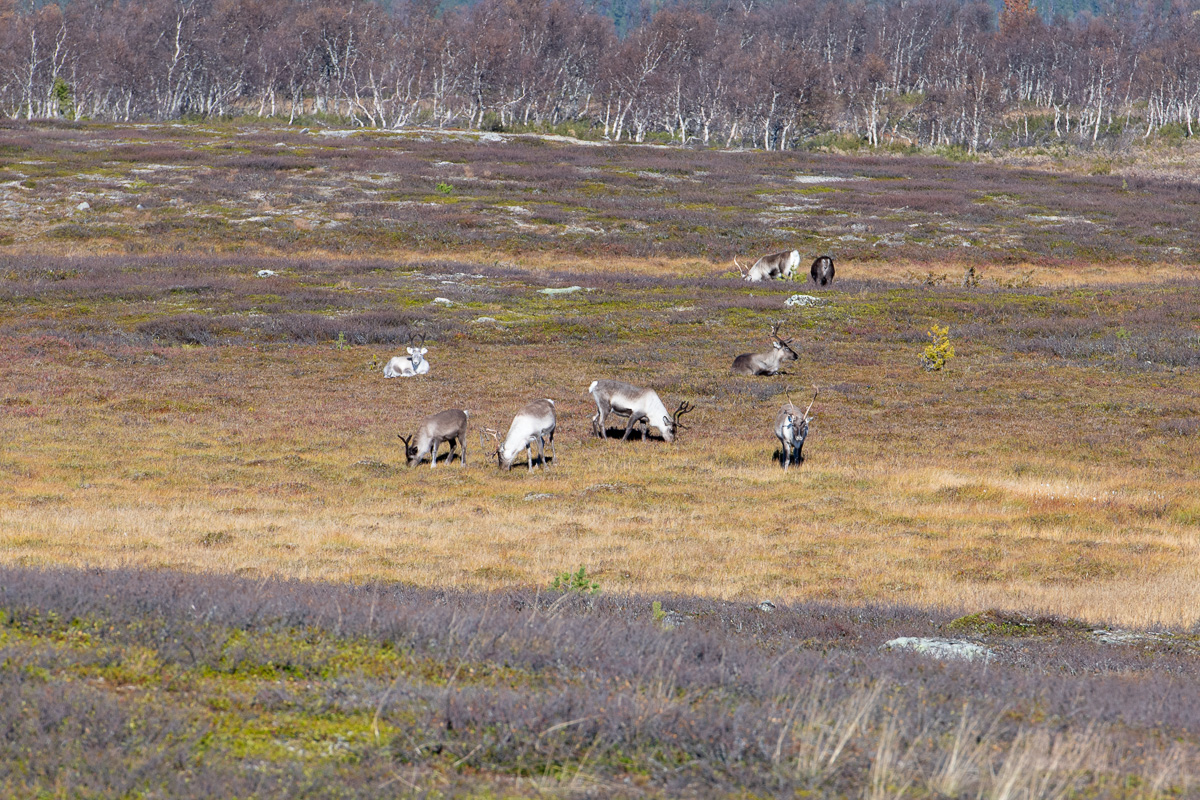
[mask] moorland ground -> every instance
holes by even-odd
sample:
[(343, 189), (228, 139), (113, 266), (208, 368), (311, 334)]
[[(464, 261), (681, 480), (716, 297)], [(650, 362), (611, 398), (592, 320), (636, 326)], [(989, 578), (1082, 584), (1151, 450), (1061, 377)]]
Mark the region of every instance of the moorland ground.
[[(583, 565), (606, 595), (811, 608), (904, 604), (910, 630), (940, 630), (957, 615), (991, 609), (1185, 633), (1200, 617), (1199, 460), (1200, 194), (1189, 176), (1161, 178), (1178, 154), (1084, 170), (1075, 161), (965, 162), (925, 157), (739, 153), (576, 145), (526, 137), (373, 134), (228, 126), (8, 126), (0, 128), (0, 341), (5, 365), (0, 412), (0, 552), (12, 585), (35, 580), (28, 568), (148, 570), (478, 591), (545, 588), (557, 573)], [(627, 380), (697, 405), (678, 441), (601, 441), (591, 436), (589, 383), (600, 376)], [(527, 398), (554, 397), (560, 410), (555, 461), (548, 470), (499, 472), (476, 437), (483, 425), (502, 428)], [(467, 460), (406, 469), (396, 434), (411, 432), (424, 415), (455, 406), (472, 411)], [(729, 260), (787, 247), (836, 257), (839, 277), (831, 288), (739, 282)], [(820, 386), (804, 466), (782, 473), (770, 421), (787, 396), (806, 400)], [(729, 374), (734, 355), (769, 346), (770, 323), (782, 320), (801, 357), (782, 377), (746, 379)], [(1189, 638), (1182, 654), (1150, 655), (1142, 672), (1091, 649), (1070, 670), (1192, 675)], [(381, 367), (415, 333), (426, 333), (432, 372), (418, 380), (384, 380)], [(957, 354), (940, 373), (920, 368), (930, 324), (947, 325)], [(1133, 748), (1148, 748), (1152, 713), (1131, 722), (1119, 714), (1070, 729), (1073, 737), (1128, 724)], [(1127, 775), (1181, 758), (1161, 740), (1142, 766), (1115, 757), (1109, 792)], [(861, 746), (863, 780), (891, 741), (883, 712)], [(13, 647), (61, 647), (59, 626), (37, 623)], [(1013, 725), (996, 745), (994, 776), (1029, 729)], [(838, 636), (789, 634), (770, 639), (769, 652), (809, 639), (824, 653)], [(169, 673), (178, 656), (158, 652), (132, 683)], [(538, 764), (574, 762), (582, 774), (590, 741)], [(1172, 728), (1184, 747), (1195, 747), (1188, 714)], [(873, 653), (882, 632), (846, 634)], [(815, 306), (785, 306), (796, 292), (817, 296)], [(473, 743), (440, 765), (461, 769)], [(1071, 717), (1062, 708), (1024, 724)], [(447, 645), (446, 664), (470, 661)], [(703, 679), (682, 696), (714, 691)], [(921, 729), (898, 724), (911, 745)]]

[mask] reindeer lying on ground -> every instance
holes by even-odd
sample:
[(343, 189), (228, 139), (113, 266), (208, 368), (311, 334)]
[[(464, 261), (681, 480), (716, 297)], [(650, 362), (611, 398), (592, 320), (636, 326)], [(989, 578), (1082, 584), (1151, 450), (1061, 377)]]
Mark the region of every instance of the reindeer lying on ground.
[(669, 443), (673, 441), (677, 430), (685, 427), (680, 422), (681, 416), (695, 409), (685, 401), (681, 403), (674, 413), (670, 414), (655, 391), (639, 388), (627, 383), (611, 380), (593, 381), (588, 390), (597, 404), (598, 413), (592, 417), (593, 431), (602, 438), (607, 438), (606, 421), (610, 415), (630, 417), (622, 440), (627, 440), (635, 424), (642, 422), (641, 438), (645, 439), (650, 426), (656, 427), (660, 431), (664, 440)]
[(809, 424), (811, 420), (809, 413), (817, 396), (816, 390), (813, 399), (803, 412), (788, 399), (788, 403), (782, 407), (775, 419), (775, 434), (781, 443), (781, 462), (786, 473), (790, 463), (803, 463), (802, 449), (809, 431)]
[(797, 360), (799, 355), (790, 347), (791, 338), (785, 340), (777, 336), (782, 322), (772, 325), (771, 336), (773, 340), (773, 350), (767, 353), (748, 353), (737, 356), (733, 362), (732, 369), (734, 374), (767, 376), (779, 374), (783, 362)]
[(416, 338), (410, 334), (409, 339), (409, 345), (406, 349), (409, 356), (398, 356), (391, 358), (384, 369), (385, 378), (392, 378), (400, 376), (407, 377), (428, 373), (430, 369), (429, 362), (423, 358), (428, 349), (424, 347), (426, 334), (421, 334), (420, 343), (413, 347)]
[(450, 446), (447, 463), (452, 460), (456, 442), (460, 447), (460, 461), (465, 467), (465, 437), (469, 411), (453, 409), (440, 412), (423, 420), (415, 435), (410, 437), (398, 436), (405, 444), (408, 467), (417, 466), (426, 455), (430, 456), (432, 469), (436, 466), (438, 448), (443, 441), (449, 442)]
[(813, 262), (810, 270), (810, 274), (814, 283), (823, 286), (827, 285), (833, 281), (835, 272), (834, 265), (832, 258), (827, 255), (817, 257)]
[[(554, 400), (549, 399), (536, 399), (526, 404), (513, 419), (504, 442), (498, 445), (495, 453), (499, 467), (511, 470), (515, 457), (522, 449), (526, 449), (529, 471), (533, 469), (532, 443), (536, 441), (539, 445), (539, 455), (542, 468), (546, 466), (545, 447), (548, 440), (552, 453), (552, 458), (556, 459), (553, 442), (556, 425), (556, 416)], [(499, 442), (497, 430), (485, 429), (485, 431)]]
[(758, 282), (768, 279), (791, 279), (800, 264), (800, 255), (796, 249), (763, 256), (756, 261), (748, 270), (742, 267), (735, 257), (734, 262), (742, 276), (747, 282)]

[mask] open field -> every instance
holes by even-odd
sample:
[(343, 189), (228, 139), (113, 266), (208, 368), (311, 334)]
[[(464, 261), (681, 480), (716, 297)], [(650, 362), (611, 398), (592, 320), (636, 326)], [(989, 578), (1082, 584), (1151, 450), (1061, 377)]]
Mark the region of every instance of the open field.
[[(474, 593), (395, 586), (349, 586), (146, 571), (32, 571), (0, 567), (0, 598), (7, 618), (0, 630), (0, 705), (8, 714), (0, 735), (0, 792), (12, 797), (691, 797), (1140, 798), (1196, 796), (1200, 722), (1196, 636), (1145, 636), (1109, 643), (1076, 624), (991, 613), (955, 619), (935, 611), (890, 607), (839, 607), (810, 603), (770, 610), (697, 598), (665, 598), (658, 610), (647, 597), (518, 592)], [(987, 643), (992, 663), (941, 661), (879, 646), (896, 636), (949, 634)]]
[[(874, 654), (886, 637), (947, 632), (954, 617), (990, 609), (1058, 617), (1046, 636), (1010, 646), (1004, 674), (1016, 682), (1033, 670), (1123, 675), (1157, 699), (1169, 673), (1195, 688), (1194, 633), (1200, 620), (1200, 279), (1200, 190), (1187, 179), (1164, 183), (1141, 173), (1088, 175), (1069, 164), (1031, 166), (810, 154), (782, 155), (582, 146), (527, 138), (361, 135), (215, 126), (34, 127), (0, 126), (0, 557), (11, 585), (45, 580), (27, 568), (68, 568), (204, 574), (270, 581), (279, 578), (461, 592), (464, 613), (488, 613), (488, 591), (545, 589), (556, 574), (583, 566), (615, 608), (662, 601), (724, 620), (765, 599), (807, 615), (880, 619), (850, 637), (866, 659), (847, 693), (921, 671), (918, 658)], [(1142, 694), (1140, 710), (1066, 726), (1072, 737), (1102, 736), (1106, 753), (1147, 747), (1147, 758), (1115, 754), (1097, 792), (1134, 797), (1187, 786)], [(698, 406), (677, 441), (600, 441), (590, 436), (589, 382), (606, 376), (656, 388), (670, 409), (685, 398)], [(500, 473), (480, 448), (477, 430), (499, 427), (531, 396), (558, 401), (557, 458), (547, 471)], [(733, 277), (729, 259), (786, 247), (835, 255), (839, 279), (827, 290), (798, 283), (749, 286)], [(399, 440), (427, 414), (455, 406), (472, 411), (467, 461), (406, 470)], [(1088, 628), (1065, 620), (1139, 628), (1166, 626), (1181, 634), (1133, 668), (1091, 639), (1080, 657), (1055, 648)], [(783, 474), (770, 424), (787, 395), (803, 403), (821, 386), (803, 466)], [(771, 322), (782, 320), (801, 357), (785, 376), (749, 379), (729, 374), (734, 355), (768, 347)], [(432, 373), (419, 379), (385, 381), (381, 367), (415, 332), (427, 333)], [(997, 771), (1020, 736), (1042, 735), (1071, 714), (1066, 706), (1044, 714), (1033, 706), (994, 740)], [(919, 366), (930, 324), (947, 325), (957, 355), (941, 373)], [(765, 652), (830, 650), (825, 633), (745, 640)], [(888, 746), (883, 712), (858, 752), (863, 780)], [(1190, 710), (1167, 727), (1190, 754), (1200, 734)], [(58, 633), (37, 626), (4, 645), (36, 653)], [(586, 775), (588, 739), (549, 759)], [(982, 699), (986, 724), (1003, 715), (1004, 681)], [(29, 589), (34, 614), (77, 614)], [(791, 774), (754, 790), (767, 794), (811, 785)], [(923, 741), (918, 716), (898, 724), (905, 742)], [(643, 765), (654, 792), (673, 785), (671, 775)], [(530, 775), (500, 757), (478, 768)], [(785, 307), (793, 293), (817, 295), (816, 306)], [(947, 733), (955, 724), (943, 698), (936, 724)], [(694, 699), (715, 691), (705, 677), (684, 693)], [(716, 785), (735, 786), (741, 773), (722, 766)], [(1064, 697), (1088, 683), (1035, 690)], [(1016, 796), (973, 782), (970, 794)], [(770, 689), (794, 703), (796, 683)], [(369, 676), (381, 687), (394, 663)], [(620, 776), (615, 754), (600, 773)]]

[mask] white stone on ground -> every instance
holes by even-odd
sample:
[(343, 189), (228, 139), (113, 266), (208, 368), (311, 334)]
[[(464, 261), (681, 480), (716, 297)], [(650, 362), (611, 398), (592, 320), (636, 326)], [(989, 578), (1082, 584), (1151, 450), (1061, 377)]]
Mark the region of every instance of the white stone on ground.
[(822, 298), (814, 296), (801, 294), (796, 294), (788, 298), (784, 304), (788, 307), (806, 307), (819, 305), (825, 301)]
[(928, 637), (902, 637), (885, 642), (882, 648), (889, 650), (910, 650), (916, 653), (942, 659), (980, 660), (989, 661), (995, 657), (992, 651), (983, 646), (969, 641)]

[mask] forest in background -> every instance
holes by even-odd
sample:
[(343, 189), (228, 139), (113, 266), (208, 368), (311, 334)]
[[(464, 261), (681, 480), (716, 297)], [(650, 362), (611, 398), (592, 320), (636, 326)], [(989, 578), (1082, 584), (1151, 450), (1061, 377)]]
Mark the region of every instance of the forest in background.
[(1018, 2), (998, 15), (989, 4), (941, 0), (800, 0), (787, 4), (670, 5), (648, 14), (621, 37), (611, 15), (579, 0), (486, 0), (445, 11), (433, 0), (396, 0), (388, 6), (365, 0), (75, 0), (37, 8), (0, 0), (0, 115), (10, 118), (127, 121), (248, 116), (386, 128), (420, 127), (555, 131), (590, 138), (784, 150), (847, 138), (873, 146), (958, 147), (972, 152), (1006, 147), (1135, 142), (1138, 138), (1191, 136), (1200, 122), (1200, 14), (1194, 1), (1129, 3), (1117, 14), (1044, 17)]

